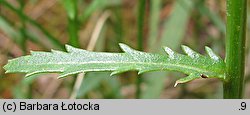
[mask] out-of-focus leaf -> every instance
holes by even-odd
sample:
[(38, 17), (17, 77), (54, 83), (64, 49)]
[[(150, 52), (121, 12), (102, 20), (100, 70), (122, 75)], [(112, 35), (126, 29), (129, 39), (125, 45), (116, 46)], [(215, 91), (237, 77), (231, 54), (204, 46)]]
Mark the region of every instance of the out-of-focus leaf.
[[(5, 33), (15, 42), (20, 46), (21, 44), (21, 40), (22, 42), (23, 36), (22, 38), (20, 32), (19, 32), (13, 27), (15, 26), (11, 24), (5, 17), (1, 16), (0, 17), (0, 29)], [(25, 31), (28, 38), (28, 39), (37, 44), (45, 48), (46, 50), (45, 45), (46, 47), (45, 43), (42, 43), (41, 39), (38, 39), (38, 35), (34, 33), (33, 33), (26, 29), (27, 30), (22, 30)], [(27, 32), (28, 31), (30, 32)]]
[(31, 91), (32, 86), (31, 86), (35, 79), (40, 76), (40, 74), (37, 74), (33, 75), (25, 79), (21, 79), (20, 83), (16, 84), (17, 85), (13, 87), (12, 90), (13, 98), (16, 99), (23, 99), (32, 98), (32, 91), (31, 93), (32, 89)]
[(215, 13), (209, 10), (204, 4), (205, 3), (199, 3), (197, 6), (197, 7), (201, 14), (206, 15), (210, 20), (211, 18), (211, 20), (220, 31), (225, 35), (226, 31), (226, 29), (225, 25), (222, 20), (219, 16), (220, 15), (218, 15)]
[(18, 84), (14, 87), (13, 88), (12, 90), (13, 98), (18, 99), (28, 99), (29, 97), (29, 85), (27, 84), (20, 84), (22, 83)]
[(11, 39), (12, 39), (19, 44), (20, 44), (21, 40), (21, 36), (20, 33), (17, 32), (13, 27), (6, 19), (1, 16), (0, 17), (0, 29), (8, 35), (9, 35)]
[(176, 49), (180, 45), (183, 38), (187, 29), (187, 25), (190, 17), (190, 14), (193, 8), (194, 1), (188, 0), (176, 0), (176, 2), (174, 6), (173, 11), (169, 18), (165, 23), (163, 31), (163, 35), (161, 37), (161, 41), (159, 42), (160, 46), (164, 46), (165, 45), (170, 47), (171, 48)]
[(78, 21), (78, 17), (77, 12), (78, 14), (77, 10), (78, 10), (77, 6), (78, 0), (61, 0), (61, 2), (65, 8), (68, 16), (68, 27), (69, 37), (69, 41), (70, 45), (77, 47), (80, 47), (78, 39), (79, 38), (78, 35), (79, 26)]
[(76, 17), (77, 13), (77, 6), (76, 8), (77, 2), (76, 4), (77, 0), (61, 0), (61, 2), (65, 8), (68, 16), (70, 19), (74, 19)]
[(78, 19), (82, 22), (85, 22), (90, 15), (91, 17), (91, 13), (92, 15), (95, 11), (99, 10), (103, 10), (102, 9), (109, 6), (118, 5), (122, 3), (122, 1), (120, 0), (107, 0), (109, 1), (105, 0), (92, 0), (92, 2), (85, 8), (84, 9), (83, 13), (79, 18), (81, 19)]
[(111, 92), (110, 90), (110, 96), (111, 94), (112, 98), (122, 98), (120, 90), (121, 89), (121, 85), (119, 81), (116, 77), (113, 77), (109, 78), (111, 77), (106, 77), (106, 79), (105, 80), (110, 88)]

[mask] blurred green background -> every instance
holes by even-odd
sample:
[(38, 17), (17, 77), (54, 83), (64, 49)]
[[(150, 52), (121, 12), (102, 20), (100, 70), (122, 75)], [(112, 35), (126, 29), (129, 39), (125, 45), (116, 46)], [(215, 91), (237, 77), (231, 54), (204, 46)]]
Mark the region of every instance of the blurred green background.
[[(24, 74), (5, 74), (2, 67), (6, 64), (8, 59), (12, 59), (23, 55), (27, 55), (33, 50), (49, 51), (52, 49), (64, 50), (64, 44), (67, 44), (84, 49), (95, 51), (116, 52), (121, 52), (118, 46), (120, 42), (125, 43), (134, 48), (142, 51), (165, 54), (162, 50), (162, 46), (167, 46), (181, 53), (180, 45), (184, 44), (201, 53), (204, 54), (204, 47), (209, 46), (218, 54), (224, 58), (225, 54), (225, 22), (226, 0), (0, 0), (0, 94), (0, 98), (73, 98), (85, 98), (97, 99), (104, 98), (111, 99), (116, 98), (120, 99), (127, 98), (151, 98), (155, 99), (162, 98), (175, 98), (179, 99), (184, 98), (192, 99), (215, 98), (222, 98), (222, 84), (219, 80), (213, 79), (205, 79), (196, 80), (186, 84), (181, 84), (175, 88), (173, 87), (175, 80), (186, 75), (174, 72), (151, 72), (138, 76), (136, 72), (128, 72), (115, 76), (109, 76), (110, 72), (92, 72), (85, 74), (83, 80), (76, 79), (77, 76), (70, 76), (64, 79), (56, 79), (57, 74), (44, 74), (28, 78), (24, 78)], [(245, 82), (246, 84), (244, 98), (250, 98), (250, 40), (248, 36), (250, 29), (250, 18), (247, 19), (247, 49)], [(74, 91), (75, 84), (79, 85), (79, 91)], [(250, 16), (250, 12), (248, 12), (248, 17)]]

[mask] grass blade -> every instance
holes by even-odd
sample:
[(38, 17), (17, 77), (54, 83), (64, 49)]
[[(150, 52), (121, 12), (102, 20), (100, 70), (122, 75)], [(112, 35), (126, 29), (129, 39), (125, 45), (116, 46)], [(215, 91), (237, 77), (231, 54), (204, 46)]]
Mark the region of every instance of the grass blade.
[(61, 2), (65, 8), (67, 13), (68, 19), (68, 24), (69, 40), (69, 44), (71, 44), (73, 46), (77, 47), (81, 46), (79, 44), (78, 37), (79, 39), (78, 34), (78, 28), (79, 30), (78, 23), (78, 14), (77, 9), (78, 11), (77, 4), (78, 0), (61, 0)]

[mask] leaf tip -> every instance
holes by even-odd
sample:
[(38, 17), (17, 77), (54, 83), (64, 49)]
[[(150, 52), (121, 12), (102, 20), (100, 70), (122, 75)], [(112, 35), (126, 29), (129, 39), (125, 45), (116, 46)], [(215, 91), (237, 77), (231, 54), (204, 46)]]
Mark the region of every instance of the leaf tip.
[(169, 58), (174, 59), (174, 56), (175, 52), (171, 49), (168, 47), (164, 47), (164, 51), (168, 54)]
[(8, 71), (8, 65), (9, 61), (7, 64), (3, 66), (3, 69), (6, 70), (5, 73)]
[(196, 52), (189, 47), (185, 45), (181, 45), (182, 50), (190, 57), (192, 58), (196, 58), (200, 56), (200, 54)]
[(113, 76), (117, 74), (116, 72), (113, 72), (109, 75), (112, 76)]
[(57, 79), (61, 79), (65, 78), (70, 74), (59, 74), (59, 77), (58, 75)]
[(174, 85), (174, 87), (178, 87), (177, 86), (179, 83), (177, 80)]
[(217, 61), (220, 60), (220, 57), (215, 54), (212, 49), (207, 46), (205, 46), (205, 49), (210, 58), (212, 58), (212, 59)]
[(27, 73), (24, 78), (26, 78), (31, 77), (29, 76), (36, 74), (34, 73)]
[(77, 71), (71, 70), (67, 70), (69, 71), (63, 71), (65, 72), (61, 71), (62, 72), (64, 73), (60, 73), (58, 77), (57, 78), (59, 79), (67, 77), (67, 76), (77, 74), (83, 72), (83, 73), (86, 71), (80, 70), (75, 70)]
[(67, 52), (69, 52), (69, 53), (77, 51), (78, 49), (70, 45), (66, 44), (65, 47)]
[(58, 50), (51, 49), (52, 54), (53, 53), (56, 53), (57, 51)]
[(5, 68), (3, 68), (7, 71), (5, 71), (6, 75), (8, 73), (10, 73), (10, 71), (5, 69)]
[(12, 63), (11, 65), (12, 60), (8, 60), (8, 63), (7, 64), (3, 66), (3, 68), (5, 71), (5, 73), (11, 73), (12, 71), (11, 72)]
[(33, 55), (35, 52), (36, 51), (30, 50), (30, 54)]
[(134, 50), (127, 45), (122, 43), (119, 43), (119, 45), (122, 50), (122, 51), (127, 52), (129, 53), (133, 51)]
[(138, 74), (139, 75), (146, 72), (154, 71), (156, 69), (150, 68), (142, 68), (144, 69), (139, 69)]
[(115, 70), (117, 71), (114, 71), (109, 75), (112, 76), (125, 72), (127, 70)]
[(141, 71), (138, 71), (138, 73), (136, 74), (140, 75), (145, 72)]
[(57, 78), (57, 79), (61, 79), (65, 78), (69, 75), (72, 75), (70, 74), (63, 73), (59, 74), (59, 76)]
[(66, 77), (67, 76), (58, 76), (57, 79), (62, 79)]

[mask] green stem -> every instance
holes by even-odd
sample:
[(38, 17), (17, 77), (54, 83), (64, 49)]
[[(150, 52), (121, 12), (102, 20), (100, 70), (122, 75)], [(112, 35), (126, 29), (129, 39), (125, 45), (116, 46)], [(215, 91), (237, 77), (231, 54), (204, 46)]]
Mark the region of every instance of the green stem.
[[(142, 51), (143, 49), (143, 38), (144, 20), (145, 12), (146, 0), (139, 0), (138, 12), (137, 23), (138, 24), (137, 27), (138, 32), (137, 36), (138, 50)], [(142, 77), (139, 76), (138, 80), (137, 78), (136, 86), (137, 90), (136, 94), (136, 98), (140, 98), (141, 91), (140, 86), (142, 82)]]
[(114, 24), (115, 28), (114, 26), (115, 29), (114, 30), (116, 34), (117, 38), (117, 43), (122, 43), (123, 41), (123, 35), (124, 37), (123, 28), (123, 22), (122, 18), (123, 20), (122, 15), (121, 8), (116, 8), (118, 9), (114, 10), (114, 14), (116, 18), (116, 21), (117, 19), (115, 26)]
[(224, 82), (224, 88), (223, 86), (224, 94), (224, 98), (227, 99), (231, 99), (242, 98), (244, 82), (244, 76), (245, 56), (245, 40), (246, 20), (246, 10), (247, 0), (227, 0), (227, 13), (226, 42), (226, 82)]
[(79, 47), (78, 36), (78, 24), (76, 19), (69, 19), (68, 22), (69, 22), (68, 26), (69, 36), (69, 42), (72, 46)]
[(137, 33), (138, 37), (137, 35), (138, 50), (143, 50), (143, 39), (144, 35), (143, 37), (144, 32), (143, 34), (144, 22), (145, 10), (146, 0), (139, 0), (138, 15), (137, 19), (138, 18), (137, 22), (138, 26), (137, 24), (138, 29), (137, 27), (138, 31), (138, 35)]

